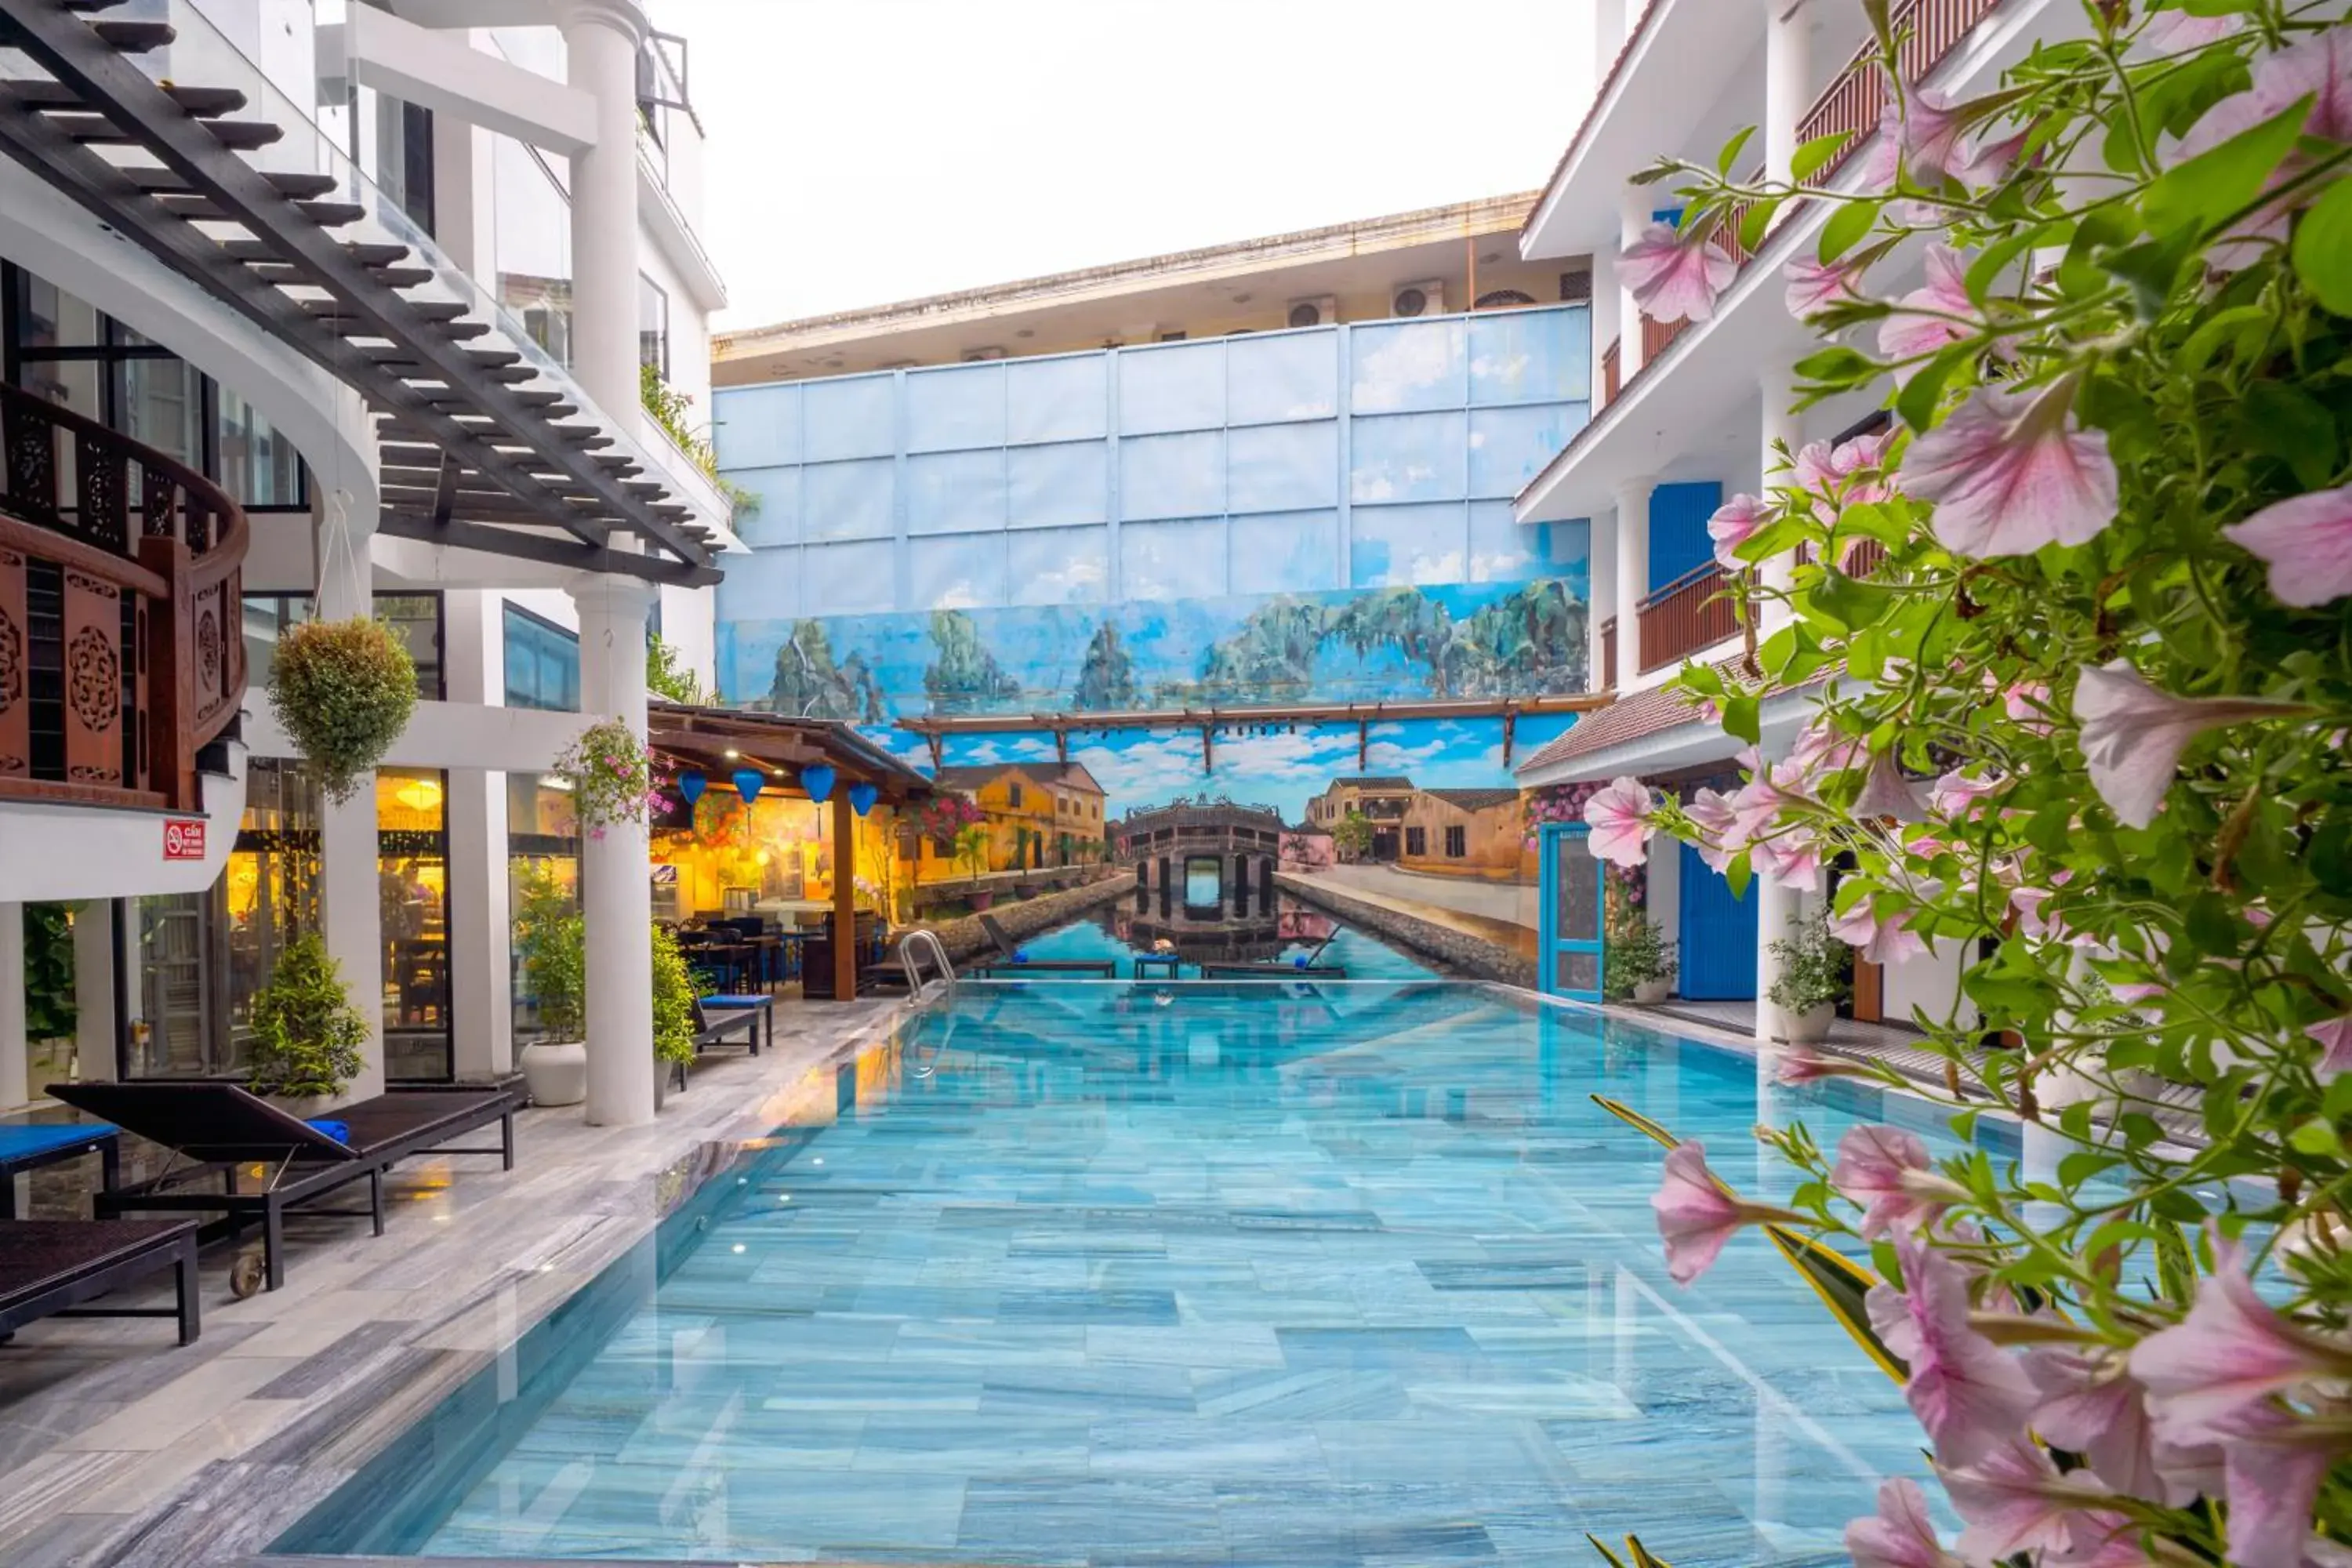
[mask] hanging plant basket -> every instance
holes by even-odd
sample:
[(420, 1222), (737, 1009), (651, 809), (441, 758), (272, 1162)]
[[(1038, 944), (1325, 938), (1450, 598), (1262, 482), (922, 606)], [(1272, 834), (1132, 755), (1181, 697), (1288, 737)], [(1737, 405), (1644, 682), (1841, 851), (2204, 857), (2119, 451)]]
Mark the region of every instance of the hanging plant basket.
[(659, 802), (651, 755), (645, 743), (620, 720), (608, 720), (591, 725), (556, 759), (555, 771), (572, 781), (573, 807), (579, 827), (599, 839), (609, 826), (645, 822), (648, 810)]
[(386, 624), (366, 617), (336, 622), (308, 622), (288, 630), (278, 641), (269, 688), (270, 701), (278, 720), (314, 770), (328, 798), (340, 803), (355, 794), (402, 732), (416, 702), (415, 673), (410, 655), (397, 635)]

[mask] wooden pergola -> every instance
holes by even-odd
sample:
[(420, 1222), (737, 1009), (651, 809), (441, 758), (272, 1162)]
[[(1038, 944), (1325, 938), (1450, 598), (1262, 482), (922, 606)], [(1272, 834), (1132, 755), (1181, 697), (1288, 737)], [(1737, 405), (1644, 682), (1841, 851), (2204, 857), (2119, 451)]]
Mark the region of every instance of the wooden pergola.
[(656, 701), (648, 704), (648, 745), (666, 766), (703, 770), (714, 788), (723, 788), (737, 770), (748, 767), (762, 771), (776, 792), (806, 796), (798, 776), (808, 766), (821, 764), (833, 768), (836, 779), (829, 794), (836, 846), (834, 879), (834, 994), (836, 1000), (856, 999), (855, 879), (845, 848), (854, 841), (856, 813), (849, 795), (852, 785), (866, 783), (877, 791), (878, 802), (900, 809), (933, 798), (938, 792), (923, 774), (843, 722)]

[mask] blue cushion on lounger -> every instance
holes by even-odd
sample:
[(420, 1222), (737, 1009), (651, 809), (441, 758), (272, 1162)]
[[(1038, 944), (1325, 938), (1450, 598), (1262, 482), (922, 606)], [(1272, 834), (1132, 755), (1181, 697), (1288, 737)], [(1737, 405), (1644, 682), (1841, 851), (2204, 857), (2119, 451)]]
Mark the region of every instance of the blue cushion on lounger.
[(39, 1122), (0, 1125), (0, 1159), (21, 1158), (113, 1136), (117, 1130), (110, 1124), (100, 1122), (66, 1123)]
[(755, 994), (719, 994), (701, 996), (698, 1001), (706, 1007), (738, 1008), (755, 1007), (772, 1001), (772, 997)]
[(329, 1118), (306, 1119), (308, 1125), (339, 1142), (349, 1146), (352, 1142), (349, 1123), (340, 1120)]

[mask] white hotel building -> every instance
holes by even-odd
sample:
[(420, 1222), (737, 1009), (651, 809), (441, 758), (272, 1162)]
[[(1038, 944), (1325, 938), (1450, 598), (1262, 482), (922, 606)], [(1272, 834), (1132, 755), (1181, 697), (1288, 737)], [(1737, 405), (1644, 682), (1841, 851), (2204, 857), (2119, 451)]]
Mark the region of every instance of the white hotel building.
[[(1850, 185), (1865, 164), (1885, 100), (1884, 80), (1860, 5), (1841, 0), (1595, 0), (1595, 58), (1605, 65), (1592, 104), (1519, 237), (1526, 259), (1594, 256), (1592, 419), (1516, 499), (1521, 523), (1592, 519), (1592, 668), (1618, 700), (1517, 767), (1523, 789), (1633, 776), (1674, 791), (1737, 782), (1736, 744), (1663, 686), (1687, 660), (1712, 664), (1741, 656), (1745, 639), (1705, 527), (1708, 515), (1735, 493), (1761, 494), (1777, 448), (1848, 437), (1878, 413), (1866, 401), (1832, 402), (1797, 415), (1790, 366), (1818, 344), (1785, 306), (1783, 269), (1792, 258), (1811, 256), (1825, 213), (1821, 205), (1787, 210), (1702, 322), (1651, 321), (1617, 278), (1612, 258), (1674, 204), (1673, 184), (1634, 184), (1632, 177), (1667, 154), (1707, 164), (1741, 127), (1758, 126), (1744, 153), (1761, 173), (1786, 179), (1797, 147), (1834, 132), (1853, 133), (1817, 180)], [(1770, 943), (1821, 898), (1761, 884), (1743, 901), (1690, 850), (1658, 840), (1649, 866), (1650, 916), (1681, 944), (1681, 993), (1692, 1001), (1758, 1001), (1757, 1034), (1773, 1036)], [(2081, 22), (2076, 7), (2054, 0), (1894, 0), (1906, 79), (1958, 99), (1985, 89), (2037, 43)], [(1962, 954), (1947, 949), (1887, 968), (1858, 962), (1853, 1014), (1859, 1020), (1907, 1020), (1916, 1004), (1939, 1017), (1952, 1005)], [(1761, 716), (1765, 755), (1784, 753), (1805, 720), (1807, 699), (1801, 690), (1766, 700)], [(1872, 270), (1874, 291), (1900, 293), (1916, 285), (1918, 255), (1892, 256)]]
[[(725, 496), (641, 405), (641, 363), (708, 411), (708, 315), (725, 296), (697, 237), (702, 134), (688, 92), (688, 42), (658, 32), (636, 0), (0, 0), (0, 302), (4, 302), (5, 475), (0, 481), (0, 1108), (26, 1102), (57, 1079), (216, 1074), (238, 1065), (245, 1005), (291, 931), (320, 928), (364, 1010), (383, 997), (355, 1098), (394, 1079), (481, 1079), (508, 1071), (514, 1044), (509, 879), (533, 872), (587, 886), (592, 1008), (624, 1026), (591, 1055), (590, 1118), (628, 1123), (653, 1115), (645, 833), (569, 839), (541, 774), (592, 716), (646, 721), (644, 644), (649, 621), (708, 682), (717, 556), (735, 547)], [(343, 618), (373, 609), (401, 626), (418, 665), (421, 701), (371, 791), (324, 805), (262, 697), (277, 629), (306, 616)], [(79, 1018), (68, 1038), (27, 1041), (21, 978), (28, 946), (70, 940)]]

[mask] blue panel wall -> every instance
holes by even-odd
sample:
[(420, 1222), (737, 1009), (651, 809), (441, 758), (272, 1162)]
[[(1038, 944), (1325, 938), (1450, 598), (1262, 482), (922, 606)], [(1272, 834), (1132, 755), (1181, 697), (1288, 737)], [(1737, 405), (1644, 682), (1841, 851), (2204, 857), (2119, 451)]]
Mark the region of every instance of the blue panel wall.
[(1680, 844), (1677, 989), (1682, 996), (1695, 1000), (1753, 999), (1757, 994), (1758, 897), (1735, 898), (1728, 879), (1709, 868), (1692, 846)]
[(1714, 548), (1706, 525), (1722, 503), (1722, 485), (1717, 481), (1660, 484), (1651, 492), (1650, 588), (1654, 592), (1712, 559)]

